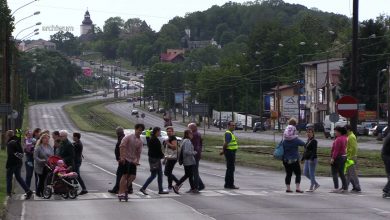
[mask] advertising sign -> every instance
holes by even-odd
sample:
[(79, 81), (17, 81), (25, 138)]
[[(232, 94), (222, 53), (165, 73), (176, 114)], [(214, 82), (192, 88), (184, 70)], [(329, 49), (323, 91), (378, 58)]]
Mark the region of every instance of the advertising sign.
[(282, 116), (289, 118), (294, 117), (294, 118), (298, 118), (299, 114), (298, 97), (299, 96), (283, 96), (283, 105)]

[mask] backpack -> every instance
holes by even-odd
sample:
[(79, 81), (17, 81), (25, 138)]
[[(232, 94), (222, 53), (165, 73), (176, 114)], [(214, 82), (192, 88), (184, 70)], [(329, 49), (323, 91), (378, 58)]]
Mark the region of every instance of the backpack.
[(284, 143), (283, 138), (280, 142), (275, 148), (273, 155), (274, 158), (278, 160), (283, 160), (284, 154), (284, 150), (283, 141)]

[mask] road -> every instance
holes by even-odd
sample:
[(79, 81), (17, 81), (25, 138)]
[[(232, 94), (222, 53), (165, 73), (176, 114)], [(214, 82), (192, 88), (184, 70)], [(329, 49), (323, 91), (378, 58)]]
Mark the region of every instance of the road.
[[(79, 197), (75, 200), (66, 200), (56, 197), (49, 200), (34, 198), (29, 201), (24, 201), (21, 194), (17, 194), (9, 203), (7, 219), (11, 220), (16, 219), (62, 220), (75, 219), (91, 220), (122, 219), (139, 219), (143, 220), (156, 219), (221, 219), (225, 220), (250, 219), (271, 219), (275, 220), (294, 219), (304, 220), (308, 219), (325, 220), (333, 219), (376, 220), (386, 220), (390, 218), (390, 200), (381, 199), (381, 189), (385, 182), (385, 178), (361, 178), (361, 184), (364, 192), (360, 194), (334, 194), (328, 193), (332, 187), (331, 177), (317, 178), (321, 186), (315, 193), (289, 194), (284, 193), (284, 177), (282, 173), (242, 167), (236, 167), (236, 185), (240, 186), (240, 190), (223, 190), (223, 185), (225, 168), (223, 164), (201, 161), (200, 172), (207, 188), (199, 195), (194, 195), (183, 193), (189, 188), (188, 183), (184, 184), (181, 194), (158, 195), (156, 180), (149, 187), (149, 196), (144, 196), (139, 193), (139, 189), (149, 175), (149, 169), (147, 161), (147, 149), (143, 149), (140, 165), (135, 183), (135, 192), (128, 203), (119, 203), (115, 196), (107, 193), (107, 189), (112, 187), (116, 165), (114, 157), (114, 147), (116, 140), (110, 137), (83, 131), (81, 139), (84, 144), (84, 160), (81, 169), (82, 176), (87, 185), (89, 193)], [(39, 127), (52, 130), (57, 129), (66, 129), (71, 132), (77, 130), (62, 109), (66, 102), (36, 105), (29, 108), (30, 128)], [(183, 175), (183, 167), (176, 167), (174, 173), (178, 176)], [(308, 180), (303, 178), (302, 185), (303, 189), (308, 188)], [(163, 184), (166, 188), (166, 177)]]
[[(163, 127), (163, 123), (162, 116), (158, 115), (152, 114), (139, 108), (138, 103), (135, 108), (139, 110), (139, 114), (144, 113), (146, 118), (142, 119), (140, 118), (138, 119), (130, 114), (133, 107), (131, 103), (117, 103), (111, 104), (106, 106), (107, 109), (116, 114), (120, 116), (128, 119), (133, 122), (143, 122), (148, 127), (160, 126)], [(255, 133), (250, 131), (236, 131), (238, 139), (252, 139), (262, 141), (273, 141), (280, 142), (281, 136), (277, 134), (276, 136), (268, 133), (260, 132)], [(371, 141), (367, 142), (363, 142), (359, 143), (359, 149), (380, 150), (382, 147), (382, 145), (377, 143), (377, 141)], [(332, 147), (333, 140), (329, 139), (325, 139), (317, 138), (320, 147)], [(223, 136), (224, 131), (220, 131), (215, 127), (210, 127), (210, 129), (206, 129), (206, 134), (217, 135)], [(181, 132), (187, 128), (177, 121), (173, 121), (174, 129)], [(306, 139), (302, 131), (301, 138)], [(203, 131), (203, 127), (199, 129)]]

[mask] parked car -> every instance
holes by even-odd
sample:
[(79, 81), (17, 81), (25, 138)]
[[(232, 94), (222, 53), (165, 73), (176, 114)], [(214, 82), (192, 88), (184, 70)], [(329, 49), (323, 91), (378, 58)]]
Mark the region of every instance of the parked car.
[(242, 125), (241, 121), (237, 121), (239, 122), (236, 122), (235, 130), (243, 130), (244, 128), (243, 123)]
[(364, 135), (369, 135), (369, 130), (374, 127), (376, 123), (372, 122), (363, 122), (362, 125), (364, 128)]
[(155, 110), (153, 106), (148, 106), (148, 111), (150, 112), (154, 112)]
[(377, 136), (377, 135), (382, 133), (382, 130), (388, 125), (386, 124), (378, 124), (380, 125), (376, 125), (373, 130), (372, 133), (373, 136)]
[[(158, 138), (162, 145), (164, 144), (164, 141), (168, 140), (168, 137), (167, 132), (162, 130), (160, 136)], [(143, 145), (147, 145), (146, 136), (146, 131), (143, 131), (140, 136), (140, 138), (143, 143)], [(178, 144), (179, 146), (182, 140), (182, 138), (180, 137), (176, 137)]]
[(131, 115), (138, 115), (139, 114), (138, 110), (134, 109), (131, 111)]
[(359, 124), (358, 126), (357, 124), (357, 133), (355, 134), (360, 135), (364, 135), (365, 133), (365, 129), (363, 125)]
[(129, 102), (133, 102), (133, 99), (131, 98), (127, 98), (126, 101)]
[(382, 138), (384, 138), (388, 135), (389, 131), (389, 130), (388, 126), (387, 126), (383, 128), (382, 133)]
[(256, 122), (255, 124), (254, 122), (253, 128), (253, 132), (261, 131), (265, 131), (266, 129), (265, 125), (260, 122)]
[(163, 108), (159, 108), (157, 112), (160, 113), (165, 113), (165, 109)]

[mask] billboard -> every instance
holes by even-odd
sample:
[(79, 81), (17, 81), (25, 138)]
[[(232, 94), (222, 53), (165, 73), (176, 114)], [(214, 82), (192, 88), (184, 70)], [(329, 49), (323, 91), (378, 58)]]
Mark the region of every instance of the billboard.
[[(190, 95), (189, 93), (179, 92), (177, 93), (175, 93), (175, 103), (177, 104), (181, 104), (187, 100), (189, 100), (187, 99), (191, 96)], [(183, 99), (184, 97), (184, 101)]]
[(298, 96), (283, 96), (283, 104), (282, 115), (285, 117), (289, 118), (293, 117), (298, 118), (299, 114), (299, 107), (298, 100)]
[(82, 68), (83, 74), (84, 76), (91, 77), (93, 72), (91, 68), (89, 67), (84, 67)]

